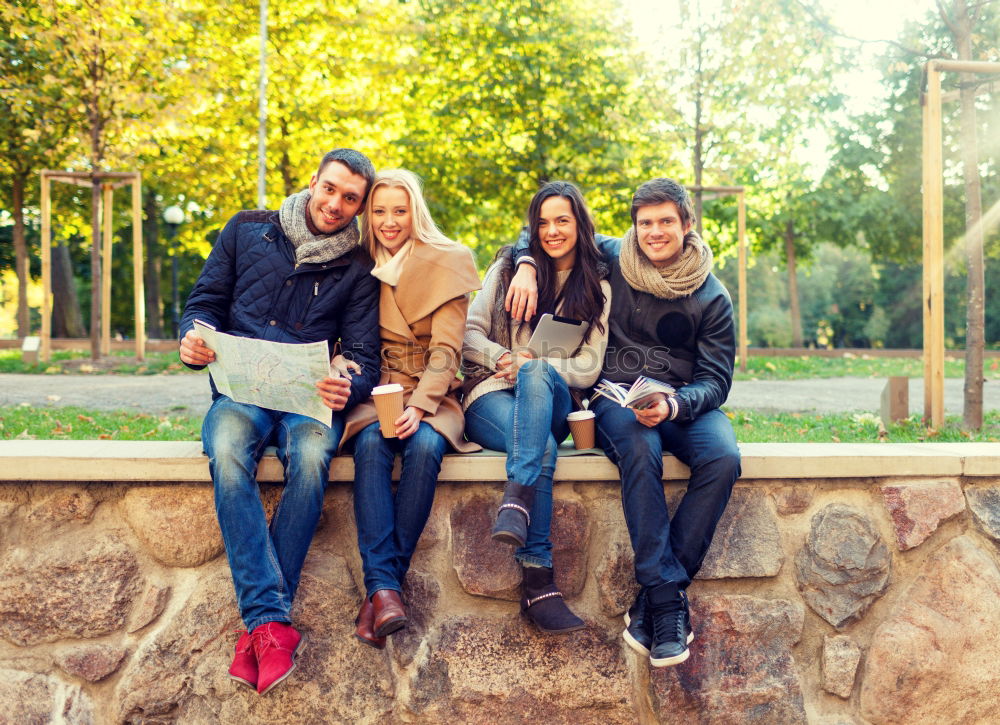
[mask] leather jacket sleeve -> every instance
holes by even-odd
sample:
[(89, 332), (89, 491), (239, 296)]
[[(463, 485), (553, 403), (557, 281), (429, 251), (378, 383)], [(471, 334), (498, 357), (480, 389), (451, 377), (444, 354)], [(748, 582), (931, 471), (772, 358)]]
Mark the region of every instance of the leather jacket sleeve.
[(693, 381), (678, 390), (679, 410), (675, 421), (680, 422), (690, 422), (703, 413), (719, 407), (725, 402), (731, 389), (735, 357), (735, 336), (732, 303), (724, 289), (711, 293), (710, 299), (706, 300), (697, 340), (696, 358), (693, 369)]

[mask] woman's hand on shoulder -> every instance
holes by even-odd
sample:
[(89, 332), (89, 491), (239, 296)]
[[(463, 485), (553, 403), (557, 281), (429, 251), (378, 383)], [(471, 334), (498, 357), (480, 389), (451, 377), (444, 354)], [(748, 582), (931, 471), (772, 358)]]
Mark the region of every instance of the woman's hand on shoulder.
[(356, 362), (347, 358), (342, 354), (337, 354), (330, 361), (331, 373), (335, 372), (349, 380), (352, 379), (352, 372), (359, 375), (362, 371), (361, 366)]
[(417, 432), (420, 422), (425, 415), (425, 411), (419, 408), (409, 406), (405, 408), (404, 412), (395, 422), (397, 437), (400, 439), (405, 439)]

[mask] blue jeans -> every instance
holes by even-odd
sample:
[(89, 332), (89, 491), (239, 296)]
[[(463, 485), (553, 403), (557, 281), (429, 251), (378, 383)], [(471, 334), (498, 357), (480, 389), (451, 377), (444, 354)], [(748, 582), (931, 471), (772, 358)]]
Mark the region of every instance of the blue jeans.
[(548, 567), (552, 566), (550, 533), (552, 514), (552, 490), (558, 445), (569, 435), (566, 418), (573, 408), (567, 383), (546, 360), (536, 359), (527, 362), (520, 368), (514, 390), (493, 391), (477, 398), (466, 411), (466, 434), (469, 439), (487, 448), (507, 452), (506, 473), (509, 481), (535, 488), (535, 497), (525, 544), (516, 550), (515, 556), (518, 561)]
[[(663, 422), (651, 429), (639, 424), (632, 410), (602, 397), (594, 402), (597, 442), (619, 468), (624, 512), (635, 557), (635, 575), (640, 586), (649, 587), (665, 582), (675, 582), (685, 588), (699, 570), (740, 472), (740, 455), (731, 423), (721, 409), (712, 410), (687, 423)], [(691, 469), (688, 487), (671, 521), (665, 498), (662, 477), (662, 454), (668, 450)]]
[[(354, 504), (359, 548), (364, 570), (364, 580), (367, 596), (384, 589), (400, 591), (414, 551), (431, 510), (442, 459), (448, 443), (429, 423), (421, 421), (416, 433), (403, 440), (383, 437), (377, 422), (365, 427), (355, 438), (354, 461), (355, 465)], [(402, 453), (402, 471), (397, 490), (393, 496), (391, 475), (397, 450)]]
[[(331, 460), (337, 449), (344, 427), (343, 416), (334, 412), (330, 428), (309, 417), (236, 402), (224, 395), (214, 401), (203, 422), (202, 439), (214, 485), (216, 510), (234, 583), (241, 616), (249, 631), (271, 621), (291, 623), (290, 611), (304, 561), (322, 509)], [(268, 528), (256, 478), (257, 466), (265, 448), (274, 444), (284, 468), (284, 487), (278, 507)]]

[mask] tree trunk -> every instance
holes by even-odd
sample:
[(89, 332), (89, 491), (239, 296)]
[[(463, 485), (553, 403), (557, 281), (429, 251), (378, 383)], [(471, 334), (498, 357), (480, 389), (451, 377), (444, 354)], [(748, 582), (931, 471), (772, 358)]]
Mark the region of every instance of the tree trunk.
[[(976, 120), (974, 74), (961, 73), (960, 103), (961, 111), (960, 129), (966, 202), (966, 220), (965, 251), (968, 274), (963, 428), (979, 431), (983, 422), (984, 293), (983, 234), (981, 224), (982, 215)], [(973, 25), (965, 0), (955, 0), (955, 24), (953, 28), (959, 60), (972, 60), (971, 40)]]
[(72, 260), (68, 246), (55, 242), (51, 248), (51, 264), (53, 303), (52, 314), (52, 336), (58, 338), (81, 338), (86, 336), (74, 278)]
[(92, 360), (100, 360), (101, 286), (101, 184), (96, 174), (92, 177), (91, 212), (92, 231), (91, 258), (91, 287), (90, 332), (91, 352)]
[(280, 121), (280, 126), (282, 150), (280, 158), (280, 169), (285, 195), (286, 197), (296, 193), (297, 180), (293, 170), (288, 152), (289, 135), (286, 119), (282, 117)]
[(12, 191), (14, 220), (13, 241), (15, 252), (15, 266), (18, 283), (17, 314), (18, 337), (24, 337), (30, 334), (30, 323), (27, 299), (27, 288), (30, 280), (29, 269), (29, 257), (26, 241), (23, 211), (24, 193), (26, 174), (14, 173), (13, 178), (13, 187)]
[(145, 219), (143, 223), (143, 240), (146, 252), (144, 288), (147, 326), (147, 334), (150, 339), (162, 339), (164, 335), (160, 284), (161, 260), (159, 245), (159, 211), (156, 199), (156, 192), (146, 186), (143, 204)]
[(795, 237), (794, 222), (790, 219), (786, 222), (785, 235), (785, 246), (786, 264), (788, 276), (788, 289), (791, 321), (792, 347), (803, 347), (803, 341), (801, 317), (797, 287), (797, 280), (795, 246)]
[[(703, 101), (701, 84), (702, 76), (702, 38), (700, 35), (697, 47), (697, 52), (695, 105), (694, 150), (693, 155), (694, 177), (696, 189), (694, 201), (696, 229), (699, 235), (703, 237), (702, 211), (703, 201), (702, 191), (704, 162), (703, 155), (704, 131), (702, 124)], [(699, 33), (704, 32), (698, 29)]]

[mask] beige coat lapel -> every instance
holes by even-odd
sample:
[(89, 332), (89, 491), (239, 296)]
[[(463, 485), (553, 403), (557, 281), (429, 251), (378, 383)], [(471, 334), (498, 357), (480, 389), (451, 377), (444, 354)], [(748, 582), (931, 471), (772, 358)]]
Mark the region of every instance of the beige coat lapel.
[(447, 247), (437, 247), (415, 241), (410, 257), (407, 261), (396, 289), (395, 303), (403, 321), (415, 322), (429, 315), (446, 302), (482, 288), (471, 251), (459, 244)]
[(393, 333), (403, 339), (418, 343), (398, 304), (397, 297), (397, 290), (383, 281), (380, 285), (379, 318), (381, 327), (385, 330)]

